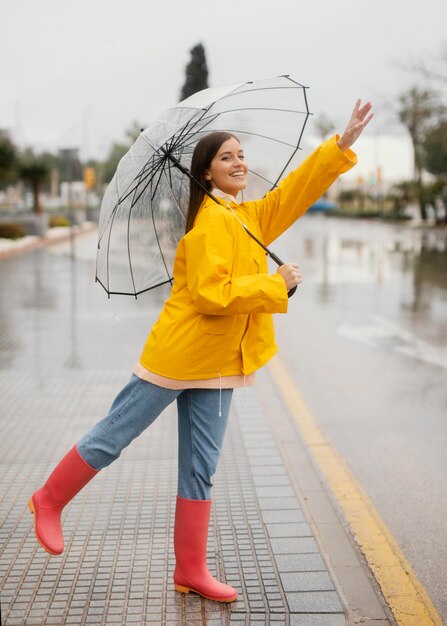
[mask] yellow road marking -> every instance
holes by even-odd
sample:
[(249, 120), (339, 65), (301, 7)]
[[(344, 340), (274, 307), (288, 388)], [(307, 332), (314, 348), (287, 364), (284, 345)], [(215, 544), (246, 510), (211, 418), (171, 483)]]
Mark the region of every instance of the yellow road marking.
[(326, 439), (311, 414), (293, 380), (281, 360), (277, 356), (269, 365), (270, 371), (286, 405), (294, 418), (306, 443), (337, 500), (349, 524), (355, 540), (366, 559), (399, 626), (442, 626), (442, 622), (426, 591), (412, 570), (404, 555), (367, 496), (356, 481), (342, 458)]

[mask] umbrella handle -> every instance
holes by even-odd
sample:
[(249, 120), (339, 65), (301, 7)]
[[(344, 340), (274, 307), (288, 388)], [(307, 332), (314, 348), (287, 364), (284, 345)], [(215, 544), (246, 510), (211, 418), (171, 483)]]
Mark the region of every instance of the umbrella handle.
[[(270, 257), (279, 267), (285, 264), (277, 255), (266, 246), (250, 231), (246, 225), (242, 223), (242, 224), (246, 231), (265, 251)], [(292, 297), (296, 291), (297, 287), (298, 286), (294, 286), (294, 287), (290, 289), (287, 293), (288, 293), (288, 298)]]
[[(291, 298), (295, 293), (297, 289), (297, 285), (293, 287), (287, 292), (288, 298)], [(273, 257), (270, 257), (280, 266), (281, 266), (285, 264), (273, 253)], [(276, 258), (272, 258), (274, 257), (276, 257)]]

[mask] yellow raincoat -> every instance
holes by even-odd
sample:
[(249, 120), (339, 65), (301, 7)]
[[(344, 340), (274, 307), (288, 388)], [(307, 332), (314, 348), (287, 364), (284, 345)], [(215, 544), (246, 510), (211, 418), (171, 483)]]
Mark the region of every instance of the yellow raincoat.
[[(277, 351), (271, 314), (287, 312), (288, 300), (284, 279), (278, 274), (269, 274), (265, 252), (246, 232), (230, 209), (205, 197), (197, 215), (194, 226), (179, 242), (174, 265), (174, 281), (172, 291), (149, 335), (140, 358), (140, 363), (149, 370), (164, 377), (183, 380), (207, 379), (233, 375), (249, 374), (263, 366)], [(257, 237), (268, 245), (290, 226), (321, 196), (340, 174), (350, 169), (357, 161), (356, 156), (351, 150), (341, 151), (335, 143), (339, 137), (335, 136), (322, 144), (295, 170), (261, 200), (230, 204), (231, 208)]]

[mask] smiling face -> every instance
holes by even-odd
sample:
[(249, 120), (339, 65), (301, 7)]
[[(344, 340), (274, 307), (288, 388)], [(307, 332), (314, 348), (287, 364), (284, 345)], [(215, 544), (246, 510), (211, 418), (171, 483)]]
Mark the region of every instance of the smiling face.
[(238, 140), (232, 137), (223, 142), (212, 160), (209, 168), (205, 173), (205, 180), (211, 181), (212, 186), (236, 198), (239, 191), (246, 189), (248, 168), (244, 158), (244, 153)]

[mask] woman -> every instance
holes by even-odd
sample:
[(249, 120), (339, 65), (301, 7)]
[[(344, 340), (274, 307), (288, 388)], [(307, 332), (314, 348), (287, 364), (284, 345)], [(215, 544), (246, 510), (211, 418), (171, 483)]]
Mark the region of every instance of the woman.
[(196, 183), (191, 182), (186, 231), (177, 248), (172, 292), (152, 329), (130, 380), (114, 401), (108, 415), (88, 432), (59, 463), (46, 482), (30, 499), (29, 506), (35, 517), (35, 530), (38, 541), (50, 554), (61, 554), (64, 547), (60, 518), (63, 507), (102, 469), (114, 461), (131, 441), (145, 430), (172, 401), (177, 399), (179, 443), (178, 482), (174, 535), (176, 566), (174, 576), (175, 589), (182, 592), (193, 591), (211, 600), (230, 602), (237, 598), (237, 591), (213, 578), (206, 567), (206, 550), (211, 503), (211, 480), (217, 466), (225, 432), (233, 388), (253, 384), (255, 371), (267, 362), (276, 351), (271, 314), (287, 312), (287, 292), (302, 281), (298, 265), (287, 262), (272, 275), (268, 273), (266, 257), (261, 247), (248, 236), (240, 221), (267, 245), (298, 219), (338, 176), (356, 164), (355, 154), (349, 149), (371, 118), (371, 103), (361, 107), (358, 100), (345, 132), (323, 143), (308, 159), (262, 200), (236, 203), (238, 192), (245, 188), (248, 169), (239, 140), (229, 133), (215, 132), (202, 138), (194, 151), (191, 168), (194, 177), (221, 199), (222, 204), (215, 204)]

